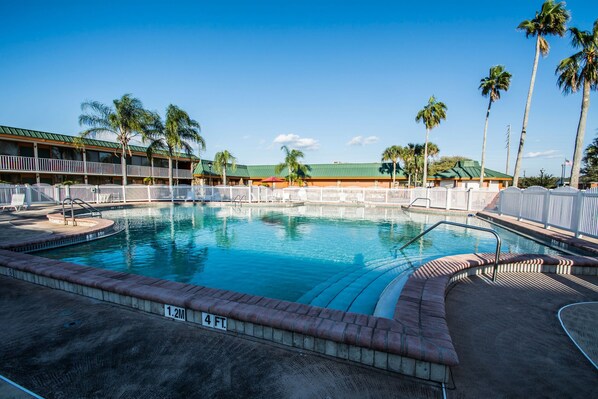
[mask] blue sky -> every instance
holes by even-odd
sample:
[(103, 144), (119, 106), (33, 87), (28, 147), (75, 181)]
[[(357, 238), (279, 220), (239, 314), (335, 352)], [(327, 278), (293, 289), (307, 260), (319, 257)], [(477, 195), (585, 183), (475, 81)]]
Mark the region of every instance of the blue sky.
[[(414, 117), (432, 94), (448, 106), (447, 118), (430, 136), (444, 155), (463, 155), (479, 160), (487, 101), (477, 88), (491, 65), (504, 64), (513, 77), (511, 87), (493, 107), (489, 123), (487, 161), (490, 168), (504, 172), (506, 159), (505, 138), (508, 124), (512, 131), (510, 173), (514, 164), (533, 59), (534, 41), (515, 29), (522, 20), (532, 18), (542, 1), (520, 1), (501, 6), (494, 2), (466, 1), (387, 2), (379, 1), (307, 1), (87, 2), (83, 1), (23, 2), (0, 0), (3, 27), (0, 36), (0, 124), (75, 135), (82, 129), (78, 124), (81, 103), (87, 99), (108, 103), (128, 92), (141, 99), (146, 107), (163, 113), (169, 103), (177, 104), (200, 122), (208, 148), (200, 156), (210, 159), (216, 151), (228, 149), (244, 164), (277, 163), (282, 160), (281, 144), (304, 150), (306, 163), (345, 162), (377, 162), (386, 146), (424, 141), (425, 129)], [(561, 59), (574, 53), (567, 38), (548, 38), (552, 48), (548, 57), (540, 60), (531, 111), (523, 167), (527, 175), (538, 175), (540, 168), (559, 176), (564, 158), (571, 159), (581, 103), (581, 94), (563, 96), (556, 85), (555, 67)], [(571, 25), (588, 31), (598, 15), (598, 1), (572, 0), (566, 3), (572, 14)], [(586, 146), (598, 133), (598, 98), (593, 91), (586, 133)]]

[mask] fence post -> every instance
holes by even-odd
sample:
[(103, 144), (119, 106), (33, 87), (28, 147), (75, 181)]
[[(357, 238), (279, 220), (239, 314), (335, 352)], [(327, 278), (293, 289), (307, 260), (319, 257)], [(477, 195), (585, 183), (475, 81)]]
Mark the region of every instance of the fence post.
[(230, 192), (229, 201), (231, 201), (233, 200), (233, 189), (232, 185), (230, 186), (229, 187)]
[(571, 229), (574, 233), (574, 236), (578, 238), (582, 235), (579, 233), (582, 217), (584, 195), (585, 191), (581, 190), (577, 194), (574, 202), (572, 216), (572, 224)]
[(450, 189), (448, 188), (446, 188), (446, 204), (445, 208), (447, 211), (451, 209), (451, 200)]
[(171, 185), (169, 185), (170, 195), (171, 203), (175, 202), (174, 201), (174, 187)]
[(550, 203), (551, 197), (551, 190), (547, 190), (544, 196), (543, 210), (542, 213), (542, 222), (545, 229), (549, 228), (548, 218), (549, 214)]
[(124, 185), (122, 185), (123, 199), (123, 203), (126, 203), (126, 186)]
[(65, 193), (66, 197), (70, 198), (71, 196), (70, 190), (70, 186), (68, 185), (66, 186), (65, 187)]
[(26, 206), (28, 210), (31, 206), (32, 198), (31, 186), (29, 184), (25, 184), (25, 194)]
[(524, 192), (526, 190), (520, 190), (519, 193), (519, 203), (517, 215), (517, 220), (520, 221), (523, 219), (521, 217), (523, 200)]
[(387, 205), (388, 201), (388, 190), (390, 189), (385, 189), (385, 202)]
[(323, 202), (323, 187), (321, 187), (320, 190), (320, 202)]
[(499, 192), (499, 196), (498, 211), (499, 216), (502, 216), (503, 212), (502, 214), (504, 196), (503, 193), (504, 193), (504, 189)]
[(55, 203), (58, 204), (60, 204), (61, 200), (60, 199), (60, 191), (59, 186), (55, 185), (53, 187)]
[(248, 202), (251, 203), (252, 203), (252, 188), (250, 184), (248, 187)]
[[(430, 197), (429, 192), (431, 190), (427, 187), (425, 188), (426, 192), (426, 198), (429, 199), (430, 199)], [(426, 208), (430, 208), (431, 200), (427, 200), (426, 203)]]
[(151, 189), (149, 183), (147, 186), (147, 190), (148, 202), (152, 203), (151, 194)]
[(472, 195), (472, 188), (469, 188), (467, 191), (467, 204), (466, 209), (467, 211), (471, 211), (472, 205), (473, 196)]

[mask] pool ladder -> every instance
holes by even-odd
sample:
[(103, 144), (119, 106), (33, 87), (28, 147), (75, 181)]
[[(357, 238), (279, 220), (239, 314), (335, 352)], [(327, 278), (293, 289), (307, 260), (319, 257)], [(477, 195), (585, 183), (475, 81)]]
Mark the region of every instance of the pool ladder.
[(78, 198), (74, 198), (66, 197), (62, 202), (62, 211), (64, 223), (66, 225), (68, 224), (67, 215), (68, 210), (64, 209), (66, 204), (70, 204), (70, 218), (73, 226), (76, 226), (75, 214), (74, 209), (74, 204), (89, 212), (83, 214), (89, 214), (92, 218), (96, 216), (102, 218), (101, 211), (91, 205), (85, 201)]
[(481, 227), (472, 225), (460, 223), (447, 221), (441, 221), (436, 223), (418, 235), (402, 246), (399, 250), (400, 251), (440, 225), (443, 224), (460, 227), (467, 228), (487, 232), (492, 234), (496, 239), (496, 247), (493, 273), (492, 277), (492, 281), (496, 281), (496, 274), (497, 272), (500, 254), (501, 244), (502, 241), (500, 236), (495, 230), (488, 228)]
[(416, 201), (421, 200), (426, 200), (427, 202), (426, 208), (432, 207), (431, 206), (431, 199), (427, 197), (416, 197), (407, 207), (408, 210)]

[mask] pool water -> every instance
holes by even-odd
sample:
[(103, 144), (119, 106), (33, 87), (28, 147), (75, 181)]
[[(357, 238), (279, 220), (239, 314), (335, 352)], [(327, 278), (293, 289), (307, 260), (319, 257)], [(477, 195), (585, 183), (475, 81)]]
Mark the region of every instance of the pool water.
[[(373, 314), (381, 293), (389, 283), (398, 277), (406, 277), (417, 267), (431, 259), (454, 254), (478, 252), (494, 252), (496, 243), (492, 234), (449, 226), (439, 227), (401, 252), (396, 249), (437, 221), (448, 220), (465, 223), (468, 218), (406, 213), (399, 209), (361, 208), (318, 206), (306, 206), (291, 208), (212, 207), (165, 205), (103, 212), (103, 217), (114, 220), (125, 230), (106, 239), (37, 253), (42, 256), (115, 271), (126, 272), (170, 280), (367, 314)], [(502, 252), (555, 254), (559, 252), (494, 226), (503, 240)], [(489, 227), (487, 223), (469, 217), (469, 223)]]

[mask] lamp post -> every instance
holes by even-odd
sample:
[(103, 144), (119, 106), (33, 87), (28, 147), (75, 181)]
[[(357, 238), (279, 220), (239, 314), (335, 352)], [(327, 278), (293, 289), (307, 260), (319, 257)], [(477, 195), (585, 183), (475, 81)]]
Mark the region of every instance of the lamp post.
[(211, 182), (212, 176), (212, 166), (213, 166), (212, 162), (209, 162), (208, 165), (210, 175), (209, 176), (209, 183), (210, 187), (212, 184), (212, 180)]

